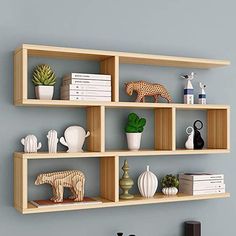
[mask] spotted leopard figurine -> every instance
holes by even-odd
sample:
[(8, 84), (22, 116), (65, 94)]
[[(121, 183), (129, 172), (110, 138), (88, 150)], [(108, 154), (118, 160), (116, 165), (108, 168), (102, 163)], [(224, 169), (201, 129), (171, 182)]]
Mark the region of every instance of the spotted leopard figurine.
[(165, 99), (170, 103), (172, 102), (172, 98), (171, 97), (164, 86), (160, 84), (155, 84), (143, 81), (139, 81), (135, 82), (131, 82), (125, 83), (126, 94), (127, 93), (130, 97), (133, 93), (134, 90), (137, 94), (136, 102), (145, 102), (145, 96), (153, 96), (156, 103), (157, 101), (158, 103), (158, 97), (160, 96)]

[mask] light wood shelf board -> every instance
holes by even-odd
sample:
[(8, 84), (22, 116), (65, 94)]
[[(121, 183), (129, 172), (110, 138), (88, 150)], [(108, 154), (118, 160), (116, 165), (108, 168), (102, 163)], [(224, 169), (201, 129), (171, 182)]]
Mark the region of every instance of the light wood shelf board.
[(228, 153), (231, 151), (228, 149), (212, 149), (192, 150), (178, 149), (173, 151), (169, 150), (141, 150), (137, 151), (121, 150), (115, 150), (103, 152), (90, 152), (70, 153), (66, 152), (50, 153), (45, 152), (31, 153), (15, 152), (15, 155), (18, 155), (19, 158), (26, 159), (33, 159), (31, 160), (40, 159), (55, 159), (76, 158), (84, 158), (105, 157), (112, 157), (116, 156), (116, 155), (121, 157), (124, 156), (131, 156), (129, 157), (136, 156), (155, 156), (176, 155), (186, 155), (213, 154), (219, 154)]
[(98, 204), (81, 205), (75, 206), (64, 206), (56, 207), (38, 208), (36, 207), (30, 203), (28, 203), (28, 207), (25, 209), (19, 209), (23, 214), (38, 213), (54, 212), (63, 211), (79, 210), (88, 209), (103, 208), (112, 207), (142, 205), (152, 204), (169, 203), (189, 201), (207, 200), (214, 199), (226, 198), (230, 197), (230, 193), (217, 194), (205, 195), (193, 196), (182, 194), (178, 194), (175, 196), (166, 196), (160, 193), (159, 193), (154, 196), (154, 197), (149, 199), (141, 197), (140, 195), (135, 196), (135, 198), (130, 200), (120, 200), (117, 202), (112, 202), (102, 198), (98, 197), (97, 199), (103, 202), (104, 203)]
[(120, 63), (131, 64), (139, 64), (159, 66), (177, 67), (190, 68), (199, 68), (203, 69), (220, 67), (230, 65), (230, 61), (226, 60), (220, 60), (200, 58), (184, 57), (171, 56), (157, 55), (136, 53), (122, 52), (111, 51), (97, 50), (84, 49), (47, 46), (39, 45), (23, 44), (20, 48), (16, 49), (16, 53), (21, 49), (27, 49), (29, 56), (40, 56), (66, 58), (72, 59), (95, 60), (103, 60), (109, 57), (114, 56), (118, 56), (120, 59)]
[(219, 104), (208, 104), (204, 105), (200, 104), (192, 104), (194, 105), (175, 103), (147, 103), (125, 102), (98, 102), (94, 101), (94, 102), (85, 101), (81, 102), (77, 101), (59, 100), (49, 100), (29, 99), (24, 99), (20, 101), (14, 105), (22, 106), (20, 105), (27, 106), (32, 106), (65, 107), (84, 107), (99, 106), (103, 106), (107, 108), (147, 108), (145, 109), (154, 108), (174, 108), (182, 110), (195, 110), (224, 109), (229, 109), (230, 107), (229, 105)]

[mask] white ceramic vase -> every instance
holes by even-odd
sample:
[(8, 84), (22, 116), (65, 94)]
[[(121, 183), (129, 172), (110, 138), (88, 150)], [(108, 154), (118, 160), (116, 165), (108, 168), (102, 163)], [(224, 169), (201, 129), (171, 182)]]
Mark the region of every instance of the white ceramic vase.
[(36, 98), (42, 100), (52, 100), (54, 91), (54, 86), (45, 86), (39, 85), (41, 86), (36, 86), (35, 88)]
[(149, 166), (147, 166), (147, 170), (140, 175), (138, 179), (138, 187), (141, 195), (146, 198), (150, 198), (153, 197), (156, 192), (158, 185), (158, 180), (155, 174), (153, 173), (149, 170)]
[(37, 139), (35, 135), (27, 135), (26, 137), (21, 139), (21, 142), (24, 147), (24, 152), (27, 153), (36, 153), (38, 149), (39, 150), (42, 146), (41, 142), (37, 143)]
[(162, 191), (164, 195), (176, 195), (178, 193), (178, 189), (175, 187), (165, 187), (167, 188), (163, 188)]
[(136, 151), (140, 149), (141, 139), (142, 133), (126, 133), (128, 146), (128, 149), (132, 151)]
[(57, 133), (55, 130), (50, 130), (48, 133), (47, 137), (48, 139), (48, 149), (49, 153), (56, 153), (57, 151), (57, 146), (58, 142)]
[(84, 129), (82, 127), (78, 126), (71, 126), (67, 128), (64, 133), (64, 137), (61, 137), (60, 140), (61, 144), (62, 144), (68, 147), (67, 153), (68, 152), (83, 152), (82, 148), (86, 137), (87, 137), (91, 134), (90, 133), (88, 130), (87, 134)]
[(190, 126), (186, 128), (186, 132), (188, 135), (187, 141), (185, 143), (185, 148), (190, 150), (194, 149), (194, 131), (193, 127)]

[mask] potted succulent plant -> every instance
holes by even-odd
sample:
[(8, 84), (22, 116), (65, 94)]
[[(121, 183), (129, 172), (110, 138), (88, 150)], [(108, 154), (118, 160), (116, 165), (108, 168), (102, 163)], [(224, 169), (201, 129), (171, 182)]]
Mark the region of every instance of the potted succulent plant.
[(168, 195), (175, 195), (179, 192), (178, 191), (179, 182), (176, 176), (172, 175), (167, 175), (162, 179), (161, 183), (162, 185), (162, 190), (163, 194)]
[(138, 150), (139, 150), (140, 146), (142, 133), (146, 124), (146, 119), (144, 118), (139, 118), (137, 114), (133, 113), (130, 113), (128, 116), (128, 122), (125, 128), (126, 135), (127, 137), (128, 149), (133, 151)]
[(47, 100), (52, 100), (54, 91), (54, 86), (56, 82), (56, 78), (55, 74), (49, 65), (43, 64), (36, 66), (36, 67), (33, 72), (33, 77), (32, 81), (35, 86), (36, 99)]

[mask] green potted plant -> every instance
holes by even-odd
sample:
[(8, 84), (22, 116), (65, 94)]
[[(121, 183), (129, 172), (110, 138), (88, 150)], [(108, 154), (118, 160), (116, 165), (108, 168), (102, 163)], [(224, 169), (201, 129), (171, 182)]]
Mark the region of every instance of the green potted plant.
[(56, 82), (56, 78), (55, 74), (49, 65), (43, 64), (36, 66), (36, 67), (33, 72), (33, 77), (32, 81), (35, 86), (35, 90), (36, 96), (37, 99), (46, 100), (52, 100), (54, 91), (54, 86)]
[(141, 138), (144, 127), (146, 124), (146, 119), (144, 118), (139, 118), (137, 114), (133, 113), (130, 113), (128, 116), (128, 121), (126, 125), (125, 130), (127, 138), (128, 148), (130, 150), (135, 151), (140, 149)]
[(166, 175), (161, 181), (162, 186), (162, 190), (163, 194), (168, 195), (175, 195), (179, 192), (178, 191), (179, 182), (176, 176), (169, 174), (171, 175)]

